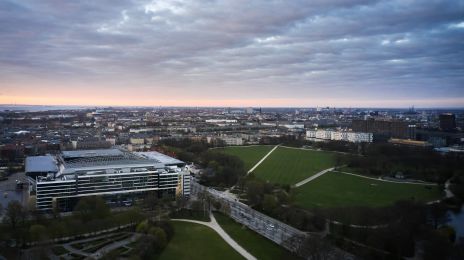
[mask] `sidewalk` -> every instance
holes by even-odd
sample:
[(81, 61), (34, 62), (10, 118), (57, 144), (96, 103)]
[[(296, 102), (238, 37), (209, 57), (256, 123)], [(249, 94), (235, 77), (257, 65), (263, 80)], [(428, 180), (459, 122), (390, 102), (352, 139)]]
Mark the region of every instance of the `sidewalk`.
[(247, 173), (248, 174), (252, 172), (267, 158), (273, 151), (279, 147), (279, 145), (276, 145), (273, 149), (268, 152), (261, 160), (250, 169)]
[(180, 221), (194, 223), (203, 225), (207, 226), (215, 231), (220, 235), (222, 239), (245, 258), (249, 260), (256, 260), (257, 258), (252, 255), (242, 247), (225, 232), (222, 228), (217, 222), (213, 214), (211, 212), (210, 215), (211, 220), (210, 222), (206, 222), (194, 220), (186, 219), (170, 219), (173, 221)]
[(332, 167), (321, 171), (312, 176), (305, 179), (293, 185), (293, 187), (297, 188), (323, 175), (328, 172), (332, 171), (336, 169), (336, 167)]

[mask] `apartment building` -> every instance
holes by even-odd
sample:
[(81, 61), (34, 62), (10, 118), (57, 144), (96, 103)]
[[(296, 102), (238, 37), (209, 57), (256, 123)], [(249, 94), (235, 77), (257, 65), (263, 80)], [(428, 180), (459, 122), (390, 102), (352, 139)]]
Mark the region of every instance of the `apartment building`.
[(373, 142), (373, 137), (372, 133), (356, 132), (341, 131), (325, 130), (306, 130), (306, 139), (316, 141), (326, 141), (330, 140), (341, 141), (346, 141), (355, 143), (368, 142)]

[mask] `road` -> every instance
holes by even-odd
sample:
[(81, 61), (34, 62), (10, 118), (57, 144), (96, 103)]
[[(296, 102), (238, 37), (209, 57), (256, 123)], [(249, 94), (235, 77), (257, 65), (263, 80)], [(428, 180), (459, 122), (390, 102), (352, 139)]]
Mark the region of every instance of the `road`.
[(222, 192), (202, 186), (198, 183), (192, 182), (192, 192), (197, 193), (197, 192), (206, 191), (215, 198), (220, 200), (230, 208), (229, 215), (232, 218), (236, 221), (246, 226), (250, 229), (256, 232), (293, 252), (295, 248), (287, 242), (296, 237), (306, 237), (307, 233), (303, 232), (284, 223), (259, 212), (242, 203)]
[[(28, 200), (29, 200), (29, 196), (27, 182), (25, 182), (25, 176), (23, 172), (16, 172), (18, 173), (13, 173), (9, 176), (7, 180), (4, 181), (0, 181), (0, 205), (5, 209), (10, 201), (19, 201), (23, 206), (27, 206)], [(25, 184), (23, 189), (16, 189), (16, 180), (22, 180)], [(0, 213), (0, 221), (2, 220), (2, 216)]]

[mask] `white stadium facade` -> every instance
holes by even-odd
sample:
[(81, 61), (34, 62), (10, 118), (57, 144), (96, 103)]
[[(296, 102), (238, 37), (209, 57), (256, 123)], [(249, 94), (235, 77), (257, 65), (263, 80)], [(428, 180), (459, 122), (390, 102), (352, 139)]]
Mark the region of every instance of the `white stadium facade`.
[(190, 193), (190, 174), (184, 162), (157, 152), (131, 152), (121, 149), (114, 148), (112, 149), (64, 151), (57, 155), (26, 157), (25, 173), (30, 183), (30, 193), (36, 196), (36, 209), (41, 210), (50, 210), (54, 208), (64, 212), (73, 210), (79, 199), (88, 196), (102, 196), (110, 206), (132, 205), (134, 201), (142, 198), (149, 192), (155, 192), (159, 197), (174, 196), (178, 195), (188, 197)]

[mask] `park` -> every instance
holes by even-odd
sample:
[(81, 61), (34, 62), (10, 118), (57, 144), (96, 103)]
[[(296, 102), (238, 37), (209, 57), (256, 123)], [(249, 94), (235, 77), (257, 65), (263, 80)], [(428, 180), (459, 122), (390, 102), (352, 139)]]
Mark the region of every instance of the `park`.
[[(377, 207), (391, 205), (399, 200), (410, 200), (424, 202), (428, 202), (440, 199), (443, 195), (441, 189), (438, 185), (412, 184), (397, 182), (390, 182), (379, 179), (371, 179), (358, 175), (351, 175), (347, 173), (329, 171), (324, 174), (299, 187), (294, 188), (296, 204), (301, 207), (310, 209), (316, 207), (323, 208), (356, 206)], [(337, 156), (344, 156), (333, 152), (323, 151), (286, 147), (278, 146), (252, 173), (258, 178), (273, 183), (287, 185), (294, 185), (326, 169), (337, 166)], [(261, 160), (273, 147), (267, 146), (252, 146), (248, 147), (228, 147), (224, 149), (225, 153), (236, 156), (243, 160), (248, 170)]]

